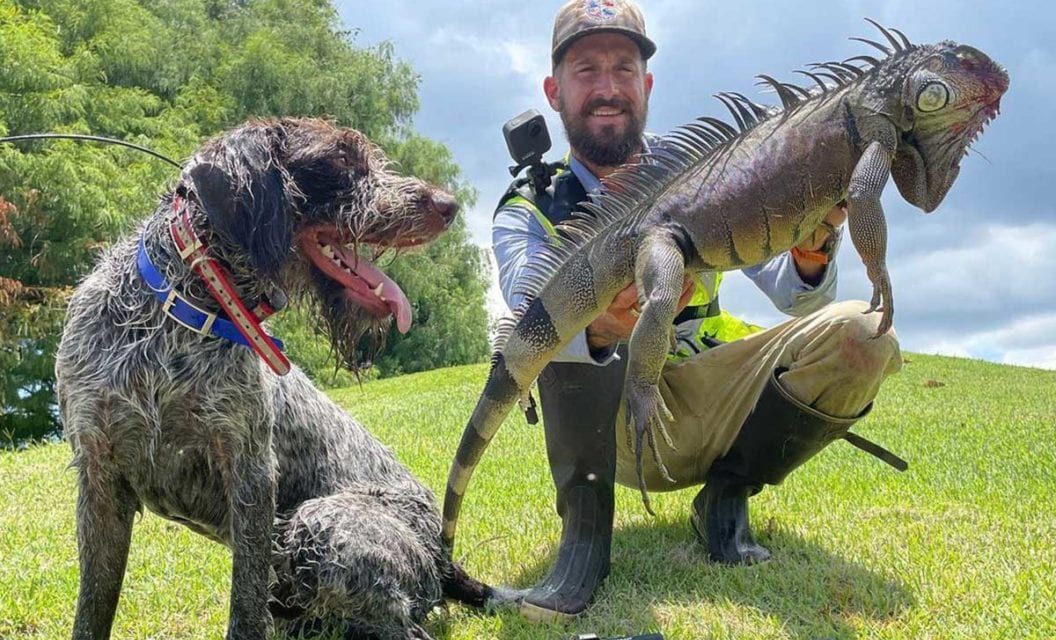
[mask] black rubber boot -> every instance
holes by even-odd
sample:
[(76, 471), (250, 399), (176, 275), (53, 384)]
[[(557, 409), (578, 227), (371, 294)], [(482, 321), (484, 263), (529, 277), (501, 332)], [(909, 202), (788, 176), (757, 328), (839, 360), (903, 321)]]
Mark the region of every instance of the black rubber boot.
[(552, 363), (538, 380), (546, 439), (547, 453), (556, 490), (556, 508), (562, 520), (562, 534), (554, 566), (543, 580), (525, 593), (520, 606), (521, 614), (533, 621), (564, 620), (581, 614), (590, 605), (596, 589), (609, 574), (614, 505), (615, 453), (615, 423), (624, 375), (624, 360), (604, 367), (571, 363)]
[(704, 486), (692, 503), (691, 525), (713, 561), (729, 564), (751, 564), (769, 560), (771, 553), (752, 538), (748, 517), (748, 498), (761, 490), (764, 484), (778, 485), (791, 472), (819, 452), (832, 441), (844, 437), (851, 426), (869, 412), (871, 404), (858, 417), (845, 419), (828, 416), (798, 401), (781, 387), (777, 377), (785, 370), (780, 369), (773, 372), (754, 409), (743, 424), (737, 437), (727, 454), (713, 463)]

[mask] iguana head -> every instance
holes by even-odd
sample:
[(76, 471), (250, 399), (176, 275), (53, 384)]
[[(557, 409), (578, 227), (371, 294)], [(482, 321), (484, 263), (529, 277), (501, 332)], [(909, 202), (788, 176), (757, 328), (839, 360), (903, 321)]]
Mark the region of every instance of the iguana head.
[[(904, 78), (898, 100), (900, 109), (895, 113), (903, 131), (892, 167), (892, 176), (902, 196), (910, 203), (929, 213), (939, 206), (959, 173), (960, 161), (983, 129), (999, 112), (1000, 100), (1010, 84), (1005, 70), (980, 51), (972, 47), (947, 41), (934, 45), (921, 46), (906, 52)], [(897, 98), (892, 90), (891, 98)]]

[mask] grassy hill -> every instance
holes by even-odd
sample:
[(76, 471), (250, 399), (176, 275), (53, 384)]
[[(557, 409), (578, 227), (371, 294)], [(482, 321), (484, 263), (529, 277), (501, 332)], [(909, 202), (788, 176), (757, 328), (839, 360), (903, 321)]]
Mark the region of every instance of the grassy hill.
[[(775, 488), (769, 488), (750, 502), (759, 540), (774, 550), (775, 560), (756, 567), (726, 568), (708, 563), (689, 530), (686, 517), (693, 490), (652, 495), (657, 518), (647, 516), (634, 489), (618, 489), (613, 571), (591, 613), (570, 627), (530, 626), (513, 614), (487, 616), (456, 606), (432, 616), (429, 629), (440, 638), (562, 638), (580, 632), (616, 635), (661, 630), (667, 638), (1038, 638), (1056, 638), (1056, 373), (941, 357), (910, 355), (906, 368), (885, 385), (875, 411), (855, 429), (909, 459), (910, 470), (902, 475), (840, 441)], [(77, 591), (73, 472), (66, 470), (70, 452), (65, 443), (0, 454), (0, 638), (68, 638)], [(480, 465), (464, 506), (457, 555), (471, 572), (488, 581), (525, 587), (546, 573), (559, 532), (540, 429), (511, 417)], [(114, 638), (219, 638), (226, 625), (230, 559), (225, 549), (149, 513), (138, 518)], [(384, 380), (332, 393), (441, 496), (451, 455), (487, 372), (484, 366), (468, 366)]]

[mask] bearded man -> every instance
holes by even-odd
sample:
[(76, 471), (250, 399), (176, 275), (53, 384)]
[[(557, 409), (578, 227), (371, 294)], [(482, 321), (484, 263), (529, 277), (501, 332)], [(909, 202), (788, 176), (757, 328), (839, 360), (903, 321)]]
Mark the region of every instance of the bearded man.
[[(658, 440), (659, 451), (676, 483), (666, 482), (648, 455), (644, 475), (650, 492), (703, 485), (689, 507), (691, 527), (713, 561), (734, 564), (766, 561), (771, 553), (751, 537), (746, 501), (766, 484), (776, 484), (867, 413), (883, 379), (901, 367), (901, 356), (893, 331), (873, 340), (880, 313), (864, 314), (866, 302), (834, 303), (837, 273), (834, 259), (847, 211), (837, 206), (812, 236), (789, 252), (742, 271), (784, 312), (796, 318), (766, 331), (742, 321), (719, 308), (720, 273), (696, 273), (686, 279), (675, 328), (678, 343), (662, 375), (661, 391), (676, 420), (668, 426), (675, 449)], [(552, 38), (552, 73), (542, 84), (549, 105), (560, 114), (571, 149), (546, 192), (535, 192), (529, 182), (516, 183), (498, 205), (493, 224), (493, 244), (502, 292), (511, 310), (520, 306), (519, 280), (531, 271), (535, 254), (547, 243), (559, 241), (555, 226), (581, 210), (577, 205), (602, 187), (601, 180), (626, 162), (662, 151), (662, 139), (643, 133), (653, 81), (646, 64), (657, 48), (647, 36), (642, 12), (631, 0), (570, 0), (557, 13)], [(573, 617), (585, 610), (610, 569), (615, 483), (637, 487), (633, 449), (617, 435), (626, 358), (621, 356), (638, 316), (638, 296), (633, 283), (542, 373), (538, 381), (549, 464), (556, 489), (556, 507), (564, 525), (554, 567), (540, 583), (519, 594), (520, 609), (528, 618), (552, 620)]]

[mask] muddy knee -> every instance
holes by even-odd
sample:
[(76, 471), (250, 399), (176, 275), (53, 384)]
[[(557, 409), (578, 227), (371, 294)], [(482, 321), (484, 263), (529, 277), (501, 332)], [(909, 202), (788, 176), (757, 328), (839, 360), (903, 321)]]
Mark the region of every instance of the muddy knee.
[(816, 320), (796, 358), (779, 378), (780, 384), (799, 401), (833, 417), (850, 418), (859, 415), (875, 397), (884, 378), (902, 368), (902, 358), (894, 330), (875, 336), (882, 316), (879, 312), (865, 313), (869, 305), (860, 301), (849, 301), (831, 305)]
[(834, 312), (839, 314), (836, 330), (838, 345), (837, 357), (842, 361), (846, 375), (870, 380), (896, 372), (901, 368), (902, 360), (897, 335), (893, 327), (880, 336), (876, 335), (882, 316), (880, 312), (864, 313), (868, 308), (867, 302), (859, 301), (850, 301), (834, 305)]

